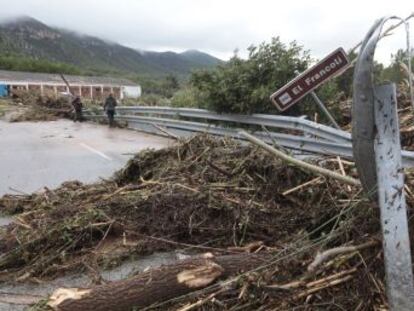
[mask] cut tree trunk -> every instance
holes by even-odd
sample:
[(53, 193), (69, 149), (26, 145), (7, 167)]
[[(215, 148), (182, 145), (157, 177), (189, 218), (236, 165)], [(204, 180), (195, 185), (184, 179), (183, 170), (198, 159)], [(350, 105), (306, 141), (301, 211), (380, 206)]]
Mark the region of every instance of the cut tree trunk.
[(212, 284), (217, 280), (226, 278), (252, 269), (266, 263), (271, 258), (271, 254), (248, 254), (247, 253), (215, 257), (211, 254), (207, 254), (201, 258), (189, 259), (144, 272), (128, 279), (86, 289), (73, 288), (67, 289), (62, 288), (55, 291), (50, 298), (48, 305), (57, 311), (129, 311), (132, 307), (143, 308), (158, 302), (162, 302), (200, 289)]

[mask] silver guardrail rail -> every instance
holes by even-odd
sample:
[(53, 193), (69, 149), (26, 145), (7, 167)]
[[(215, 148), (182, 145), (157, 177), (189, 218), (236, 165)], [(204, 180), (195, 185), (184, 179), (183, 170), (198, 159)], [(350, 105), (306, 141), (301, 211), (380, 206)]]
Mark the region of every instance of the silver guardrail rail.
[[(187, 137), (197, 133), (208, 133), (221, 136), (227, 136), (243, 140), (238, 133), (241, 126), (255, 127), (254, 135), (269, 143), (276, 143), (286, 148), (301, 152), (340, 156), (349, 159), (353, 159), (352, 142), (350, 133), (310, 121), (302, 117), (296, 117), (261, 114), (244, 115), (236, 114), (219, 114), (202, 109), (188, 108), (158, 107), (132, 106), (119, 106), (117, 110), (116, 120), (127, 123), (129, 128), (157, 135), (179, 137)], [(408, 167), (414, 166), (414, 152), (403, 151), (403, 166)], [(91, 119), (103, 119), (107, 117), (101, 111), (96, 115), (90, 109), (84, 114)], [(262, 126), (270, 131), (262, 131)], [(286, 133), (280, 133), (283, 129)], [(212, 121), (216, 123), (207, 123)]]
[(158, 107), (133, 106), (129, 107), (122, 106), (116, 109), (120, 115), (132, 115), (141, 114), (164, 115), (217, 121), (221, 121), (251, 125), (265, 126), (271, 128), (276, 128), (302, 131), (309, 134), (332, 141), (341, 142), (351, 142), (351, 137), (350, 133), (338, 130), (331, 127), (313, 122), (302, 118), (286, 116), (262, 114), (240, 115), (242, 114), (219, 114), (204, 109), (188, 108)]

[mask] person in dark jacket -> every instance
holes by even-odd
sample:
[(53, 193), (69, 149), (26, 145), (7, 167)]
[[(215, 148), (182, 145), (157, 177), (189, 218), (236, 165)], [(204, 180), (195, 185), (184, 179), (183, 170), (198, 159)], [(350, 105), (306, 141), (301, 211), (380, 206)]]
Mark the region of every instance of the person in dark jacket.
[(79, 96), (76, 96), (74, 100), (72, 101), (72, 105), (74, 109), (75, 113), (74, 118), (74, 122), (78, 122), (76, 121), (82, 122), (83, 120), (83, 116), (82, 111), (83, 105)]
[(110, 95), (106, 98), (104, 106), (104, 109), (108, 117), (109, 125), (109, 127), (113, 127), (114, 125), (115, 107), (117, 106), (117, 102), (113, 95), (114, 94), (108, 94)]

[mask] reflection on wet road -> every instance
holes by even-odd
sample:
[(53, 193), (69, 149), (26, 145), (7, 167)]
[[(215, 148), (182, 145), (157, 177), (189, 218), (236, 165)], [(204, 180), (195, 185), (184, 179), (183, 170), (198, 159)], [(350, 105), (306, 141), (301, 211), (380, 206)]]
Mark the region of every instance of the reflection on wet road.
[(111, 176), (113, 172), (121, 168), (131, 156), (131, 154), (146, 148), (162, 148), (172, 143), (169, 139), (122, 129), (110, 129), (104, 126), (88, 123), (74, 123), (68, 120), (58, 120), (60, 121), (34, 123), (30, 122), (14, 123), (0, 122), (0, 194), (22, 192), (32, 192), (40, 189), (44, 186), (55, 187), (67, 180), (79, 180), (83, 182), (91, 182)]

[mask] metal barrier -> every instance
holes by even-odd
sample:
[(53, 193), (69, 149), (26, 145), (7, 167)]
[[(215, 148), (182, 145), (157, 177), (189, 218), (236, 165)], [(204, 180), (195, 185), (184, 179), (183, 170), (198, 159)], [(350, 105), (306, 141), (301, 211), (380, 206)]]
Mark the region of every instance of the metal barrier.
[(252, 125), (265, 126), (271, 128), (275, 128), (293, 130), (298, 130), (311, 135), (335, 142), (351, 142), (351, 134), (331, 127), (313, 122), (302, 118), (286, 116), (261, 114), (244, 115), (236, 114), (219, 114), (202, 109), (188, 108), (156, 107), (150, 107), (134, 106), (132, 107), (121, 107), (117, 108), (117, 112), (121, 115), (151, 114), (160, 116), (164, 115), (189, 118), (200, 119), (215, 121), (223, 121), (233, 123)]
[[(337, 155), (349, 159), (353, 159), (351, 133), (336, 129), (301, 118), (295, 117), (260, 114), (245, 115), (227, 114), (218, 114), (206, 110), (189, 108), (155, 107), (132, 106), (128, 107), (121, 106), (117, 108), (117, 114), (116, 119), (127, 123), (129, 128), (157, 135), (179, 137), (186, 137), (198, 133), (208, 133), (221, 136), (227, 136), (240, 139), (237, 126), (244, 125), (263, 126), (270, 129), (281, 129), (293, 132), (301, 131), (299, 135), (269, 131), (256, 130), (253, 134), (269, 143), (275, 142), (286, 148), (301, 152), (329, 155)], [(414, 166), (414, 152), (403, 151), (403, 165), (407, 167)], [(86, 114), (91, 118), (101, 119), (106, 117), (102, 114), (94, 115), (91, 110)], [(218, 124), (206, 123), (206, 120), (215, 121), (229, 125), (228, 127)], [(204, 122), (188, 121), (181, 118), (190, 118)]]
[(377, 44), (381, 37), (384, 25), (390, 18), (386, 17), (380, 19), (371, 27), (362, 44), (355, 67), (353, 84), (354, 88), (352, 117), (353, 127), (353, 148), (356, 166), (361, 183), (365, 191), (374, 202), (378, 202), (380, 211), (383, 243), (387, 293), (389, 308), (393, 311), (403, 311), (414, 310), (414, 285), (408, 219), (404, 188), (404, 170), (402, 170), (402, 157), (398, 116), (396, 86), (393, 82), (380, 85), (374, 85), (374, 56)]

